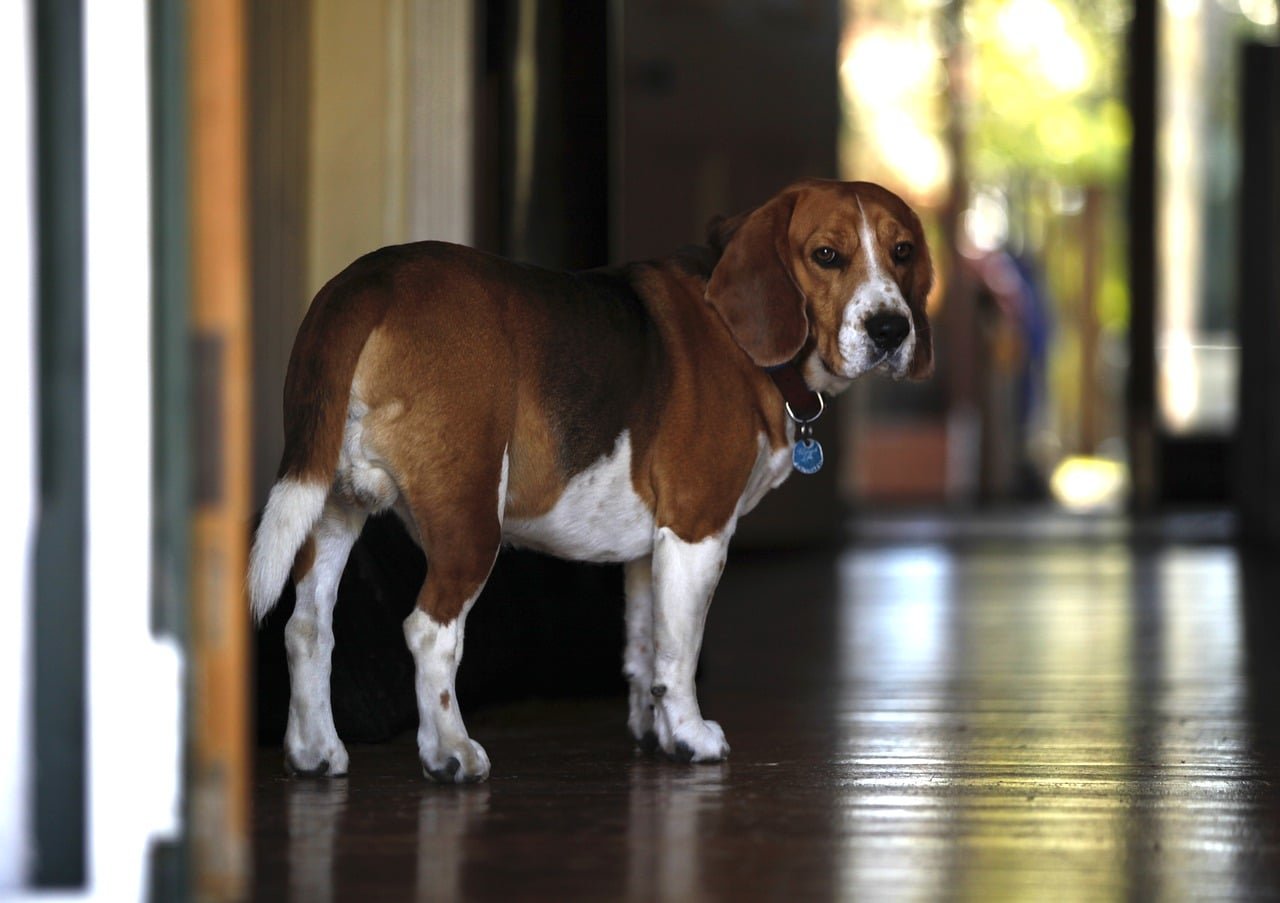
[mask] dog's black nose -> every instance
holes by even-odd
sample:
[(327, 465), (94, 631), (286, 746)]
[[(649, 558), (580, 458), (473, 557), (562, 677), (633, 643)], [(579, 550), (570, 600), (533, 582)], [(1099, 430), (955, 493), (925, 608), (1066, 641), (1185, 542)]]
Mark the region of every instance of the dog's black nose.
[(910, 332), (910, 323), (908, 318), (900, 314), (883, 312), (868, 317), (864, 322), (865, 327), (868, 334), (877, 348), (886, 353), (898, 348)]

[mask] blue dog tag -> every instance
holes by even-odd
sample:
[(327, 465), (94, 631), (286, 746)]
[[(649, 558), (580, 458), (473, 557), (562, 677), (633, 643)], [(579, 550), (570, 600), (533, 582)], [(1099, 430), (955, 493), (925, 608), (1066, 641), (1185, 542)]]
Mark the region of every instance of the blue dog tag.
[(814, 474), (822, 468), (824, 462), (823, 451), (819, 442), (811, 438), (805, 438), (796, 442), (793, 448), (793, 467), (798, 471), (805, 474)]

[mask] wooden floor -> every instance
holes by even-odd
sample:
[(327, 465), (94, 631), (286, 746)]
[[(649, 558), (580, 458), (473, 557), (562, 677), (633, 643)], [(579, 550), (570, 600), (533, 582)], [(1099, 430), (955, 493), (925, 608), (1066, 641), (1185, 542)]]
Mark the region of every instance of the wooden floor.
[(704, 712), (723, 724), (734, 751), (723, 766), (681, 766), (635, 753), (624, 735), (624, 700), (534, 702), (488, 708), (468, 717), (469, 729), (490, 753), (494, 771), (487, 785), (443, 789), (420, 780), (411, 736), (387, 745), (352, 747), (350, 778), (294, 781), (281, 776), (278, 749), (261, 750), (255, 798), (256, 897), (263, 900), (476, 900), (1027, 899), (1255, 899), (1280, 896), (1280, 558), (1253, 558), (1224, 543), (1187, 541), (1177, 530), (1132, 534), (1124, 524), (1084, 532), (1027, 529), (954, 531), (900, 521), (894, 528), (865, 535), (840, 554), (740, 558), (731, 562), (711, 613), (701, 689)]

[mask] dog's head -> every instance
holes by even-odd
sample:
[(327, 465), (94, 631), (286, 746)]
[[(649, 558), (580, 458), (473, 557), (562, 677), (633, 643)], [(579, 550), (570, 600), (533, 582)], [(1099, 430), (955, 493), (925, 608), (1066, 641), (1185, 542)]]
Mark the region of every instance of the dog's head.
[(890, 191), (872, 183), (810, 180), (792, 185), (760, 207), (736, 217), (712, 221), (708, 240), (721, 255), (709, 281), (706, 296), (722, 317), (739, 345), (761, 366), (775, 366), (797, 359), (812, 389), (837, 392), (859, 375), (879, 369), (894, 377), (925, 378), (933, 371), (932, 338), (925, 305), (934, 274), (920, 220), (906, 203)]

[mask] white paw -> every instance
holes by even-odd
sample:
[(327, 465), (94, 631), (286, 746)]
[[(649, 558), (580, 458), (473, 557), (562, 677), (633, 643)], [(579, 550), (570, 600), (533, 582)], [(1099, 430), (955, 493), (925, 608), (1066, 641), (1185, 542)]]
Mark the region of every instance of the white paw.
[(290, 775), (316, 777), (323, 776), (336, 777), (346, 775), (349, 767), (348, 753), (341, 741), (335, 739), (328, 743), (309, 745), (297, 744), (286, 741), (284, 764), (286, 770)]
[(428, 754), (419, 753), (424, 776), (441, 783), (474, 783), (486, 780), (490, 772), (490, 763), (487, 754), (481, 745), (470, 739), (463, 739), (459, 744), (448, 746), (443, 746)]
[(677, 727), (666, 738), (660, 737), (662, 749), (672, 759), (682, 762), (704, 763), (719, 762), (728, 757), (730, 750), (723, 731), (717, 722), (698, 719), (690, 719)]

